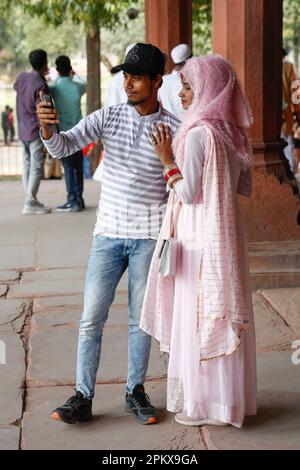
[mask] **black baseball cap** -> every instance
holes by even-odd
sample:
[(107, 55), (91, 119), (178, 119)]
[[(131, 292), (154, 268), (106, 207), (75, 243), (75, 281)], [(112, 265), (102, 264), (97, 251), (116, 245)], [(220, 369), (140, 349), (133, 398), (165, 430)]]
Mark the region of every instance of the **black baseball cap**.
[(165, 58), (161, 50), (152, 44), (136, 43), (130, 50), (126, 56), (124, 63), (114, 67), (111, 70), (112, 74), (122, 70), (123, 71), (130, 74), (143, 75), (143, 74), (160, 75), (164, 75), (165, 63)]

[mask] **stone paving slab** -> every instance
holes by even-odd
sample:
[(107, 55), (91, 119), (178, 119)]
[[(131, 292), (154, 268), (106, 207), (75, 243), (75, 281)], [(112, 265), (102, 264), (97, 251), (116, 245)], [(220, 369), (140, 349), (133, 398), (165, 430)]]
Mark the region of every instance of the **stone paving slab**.
[(29, 307), (28, 301), (20, 300), (15, 300), (0, 299), (0, 332), (5, 331), (12, 331), (12, 322), (14, 322), (14, 330), (19, 332), (23, 324), (26, 311)]
[[(55, 224), (55, 235), (48, 226), (42, 227), (36, 246), (37, 248), (37, 260), (36, 267), (45, 269), (55, 268), (78, 267), (86, 266), (88, 261), (89, 251), (91, 245), (92, 239), (93, 224), (91, 224), (90, 217), (87, 218), (87, 214), (81, 213), (71, 213), (67, 214), (59, 214), (60, 216), (73, 218), (73, 222), (68, 221), (68, 226), (64, 220), (62, 228)], [(85, 225), (85, 230), (78, 231), (78, 223)], [(73, 236), (75, 232), (79, 232), (77, 236)]]
[(293, 340), (297, 339), (297, 335), (276, 312), (260, 293), (257, 292), (252, 295), (255, 320), (256, 339), (257, 351), (281, 350), (290, 349)]
[(272, 352), (258, 355), (258, 412), (256, 416), (246, 418), (243, 428), (239, 429), (233, 427), (221, 428), (208, 427), (203, 428), (205, 441), (209, 449), (249, 449), (253, 450), (264, 449), (300, 450), (300, 365), (296, 366), (291, 363), (291, 352)]
[(277, 254), (264, 254), (258, 253), (254, 255), (250, 256), (250, 269), (251, 273), (263, 273), (300, 272), (300, 251), (293, 252)]
[(300, 288), (300, 272), (293, 272), (291, 273), (265, 273), (261, 274), (257, 273), (251, 274), (251, 286), (253, 292), (259, 289), (267, 289), (290, 288)]
[(7, 292), (8, 290), (8, 286), (3, 284), (0, 284), (0, 297), (4, 296)]
[(20, 432), (20, 428), (16, 426), (1, 426), (0, 424), (0, 450), (18, 450), (19, 448)]
[(258, 398), (259, 408), (258, 415), (247, 419), (242, 429), (238, 429), (231, 427), (222, 429), (207, 426), (203, 431), (205, 440), (209, 450), (300, 450), (300, 393), (287, 393), (272, 391), (269, 392), (259, 393)]
[(248, 243), (248, 248), (250, 254), (262, 252), (263, 253), (270, 253), (270, 254), (278, 252), (288, 252), (288, 253), (292, 251), (299, 252), (300, 248), (300, 241), (295, 240), (293, 241), (280, 241), (252, 242)]
[(80, 295), (64, 296), (47, 297), (41, 298), (35, 298), (33, 302), (33, 313), (39, 312), (55, 310), (64, 309), (67, 307), (78, 307), (83, 305), (83, 294), (78, 294)]
[(7, 298), (23, 298), (42, 297), (46, 296), (67, 295), (77, 295), (83, 292), (84, 286), (84, 280), (74, 279), (76, 280), (64, 280), (42, 281), (38, 281), (34, 283), (30, 282), (26, 282), (11, 286), (7, 295)]
[[(71, 325), (33, 330), (32, 328), (30, 339), (30, 351), (28, 377), (30, 386), (43, 385), (74, 384), (75, 379), (76, 359), (78, 328)], [(111, 326), (104, 329), (102, 349), (102, 356), (97, 377), (97, 381), (104, 382), (122, 382), (126, 380), (127, 372), (127, 327)], [(165, 375), (166, 371), (166, 367), (163, 360), (156, 341), (153, 341), (150, 358), (148, 373), (148, 377), (161, 377)]]
[(275, 311), (280, 312), (280, 315), (291, 328), (298, 334), (300, 340), (300, 288), (282, 288), (280, 289), (275, 289), (265, 290), (261, 291), (261, 295), (266, 299)]
[(293, 349), (289, 351), (258, 353), (257, 359), (258, 389), (265, 391), (274, 390), (282, 392), (291, 392), (300, 393), (300, 364), (298, 365), (293, 364), (292, 359)]
[[(27, 273), (23, 273), (22, 279), (19, 284), (13, 285), (10, 286), (7, 298), (32, 297), (43, 297), (69, 295), (78, 295), (82, 294), (84, 290), (85, 276), (86, 268), (75, 268), (73, 269), (64, 269), (40, 271), (36, 271)], [(118, 286), (118, 293), (125, 293), (128, 281), (127, 275), (124, 275)]]
[(0, 282), (4, 282), (9, 283), (7, 282), (17, 281), (19, 278), (19, 272), (15, 271), (11, 271), (7, 270), (9, 271), (0, 271)]
[(21, 284), (28, 283), (46, 282), (53, 282), (67, 280), (82, 280), (85, 278), (86, 268), (82, 267), (76, 268), (59, 269), (37, 270), (23, 273), (22, 276)]
[[(54, 269), (36, 270), (28, 272), (23, 272), (22, 277), (21, 284), (27, 283), (48, 282), (53, 282), (65, 280), (84, 280), (86, 276), (86, 265), (81, 267), (63, 268), (58, 269)], [(118, 290), (127, 290), (128, 277), (127, 272), (123, 276), (118, 286)]]
[[(57, 310), (53, 310), (44, 312), (40, 312), (34, 315), (31, 322), (34, 322), (34, 328), (55, 327), (65, 325), (75, 325), (79, 328), (79, 323), (82, 313), (82, 307), (78, 308), (78, 307), (69, 308), (71, 307), (67, 307)], [(117, 305), (113, 305), (110, 309), (109, 316), (105, 326), (128, 326), (128, 310), (127, 306)]]
[(2, 270), (6, 269), (10, 270), (11, 269), (30, 269), (34, 267), (36, 263), (36, 257), (35, 248), (33, 244), (31, 245), (0, 245), (0, 252), (1, 268)]
[(23, 385), (25, 374), (25, 368), (24, 351), (22, 343), (18, 335), (11, 332), (4, 332), (0, 331), (0, 340), (5, 344), (6, 356), (6, 364), (0, 364), (0, 416), (0, 425), (6, 425), (11, 424), (22, 417), (22, 392), (21, 388)]
[(165, 411), (165, 383), (157, 382), (148, 382), (146, 386), (146, 391), (149, 395), (153, 404), (160, 409), (160, 424), (153, 426), (144, 426), (138, 423), (134, 417), (125, 414), (123, 410), (124, 394), (124, 385), (97, 385), (93, 404), (94, 419), (90, 422), (71, 425), (51, 420), (49, 416), (54, 408), (65, 401), (74, 392), (68, 387), (58, 387), (30, 389), (28, 394), (27, 409), (24, 415), (22, 448), (27, 450), (32, 449), (65, 449), (78, 450), (82, 449), (97, 450), (125, 450), (180, 449), (205, 449), (198, 428), (184, 429), (173, 420), (173, 416)]
[[(20, 226), (16, 224), (11, 225), (7, 224), (1, 225), (0, 236), (0, 245), (23, 245), (21, 246), (27, 245), (31, 245), (34, 243), (35, 235), (35, 227), (30, 225), (22, 225), (22, 229), (20, 231)], [(20, 249), (18, 246), (16, 249)]]

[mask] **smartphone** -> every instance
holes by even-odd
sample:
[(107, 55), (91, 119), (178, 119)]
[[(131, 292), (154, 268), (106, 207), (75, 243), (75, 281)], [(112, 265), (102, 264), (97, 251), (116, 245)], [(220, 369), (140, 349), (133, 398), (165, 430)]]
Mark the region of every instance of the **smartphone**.
[[(47, 94), (43, 94), (41, 98), (41, 101), (51, 103), (51, 106), (54, 110), (55, 108), (54, 102), (51, 96)], [(56, 132), (59, 133), (59, 127), (57, 123), (54, 125), (50, 127), (55, 127)]]

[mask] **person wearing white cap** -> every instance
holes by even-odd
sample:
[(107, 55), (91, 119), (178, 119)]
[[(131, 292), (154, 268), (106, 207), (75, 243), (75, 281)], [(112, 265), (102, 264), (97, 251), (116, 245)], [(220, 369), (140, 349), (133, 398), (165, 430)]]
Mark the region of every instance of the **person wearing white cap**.
[(159, 91), (159, 99), (165, 109), (174, 114), (177, 118), (181, 120), (182, 107), (180, 99), (178, 95), (181, 89), (180, 70), (183, 66), (186, 60), (192, 56), (191, 47), (187, 44), (182, 43), (173, 48), (171, 52), (171, 56), (175, 66), (171, 73), (163, 77), (163, 84)]
[[(122, 103), (127, 101), (127, 96), (124, 90), (123, 83), (123, 71), (118, 71), (120, 72), (115, 73), (110, 82), (108, 86), (106, 97), (104, 103), (104, 107), (114, 106)], [(125, 55), (129, 54), (128, 53), (135, 44), (131, 44), (127, 46)]]

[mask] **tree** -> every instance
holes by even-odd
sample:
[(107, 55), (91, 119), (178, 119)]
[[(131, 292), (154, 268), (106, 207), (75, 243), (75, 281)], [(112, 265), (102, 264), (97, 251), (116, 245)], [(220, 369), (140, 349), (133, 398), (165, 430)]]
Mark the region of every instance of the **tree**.
[(193, 54), (197, 55), (210, 53), (212, 48), (212, 0), (192, 0), (192, 11), (193, 33)]
[(68, 19), (58, 27), (51, 25), (47, 26), (47, 34), (45, 34), (45, 24), (37, 17), (32, 17), (27, 13), (18, 8), (11, 15), (3, 24), (3, 31), (0, 23), (0, 60), (1, 68), (11, 69), (11, 79), (13, 79), (20, 68), (24, 69), (28, 67), (28, 53), (37, 47), (47, 50), (49, 63), (53, 63), (55, 58), (60, 54), (73, 55), (84, 48), (84, 30), (81, 24), (75, 31), (73, 23)]
[(284, 44), (289, 47), (294, 51), (295, 64), (297, 69), (299, 69), (299, 63), (300, 41), (300, 0), (284, 0), (283, 5), (283, 11), (284, 15), (283, 24), (283, 34)]
[(68, 18), (76, 25), (83, 24), (86, 32), (87, 68), (87, 111), (89, 113), (100, 107), (100, 28), (105, 27), (109, 29), (114, 29), (121, 19), (122, 12), (130, 7), (134, 5), (141, 6), (141, 0), (68, 0), (0, 0), (1, 11), (7, 12), (13, 7), (20, 6), (26, 11), (43, 19), (45, 23), (50, 25), (59, 26)]

